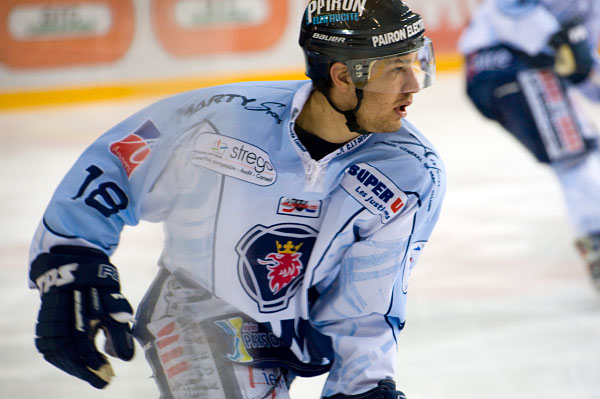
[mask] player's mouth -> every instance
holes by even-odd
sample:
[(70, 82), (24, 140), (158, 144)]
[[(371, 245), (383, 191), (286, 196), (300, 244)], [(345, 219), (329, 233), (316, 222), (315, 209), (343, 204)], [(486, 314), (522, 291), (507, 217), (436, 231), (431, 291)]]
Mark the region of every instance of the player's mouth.
[(401, 118), (405, 118), (408, 114), (407, 108), (412, 104), (412, 101), (408, 101), (406, 102), (401, 104), (394, 108), (395, 113)]

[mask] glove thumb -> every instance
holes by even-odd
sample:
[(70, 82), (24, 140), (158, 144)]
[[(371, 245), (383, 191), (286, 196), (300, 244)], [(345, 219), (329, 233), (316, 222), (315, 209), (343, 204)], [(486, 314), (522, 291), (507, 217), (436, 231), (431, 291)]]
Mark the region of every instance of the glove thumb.
[(100, 325), (106, 337), (105, 350), (107, 354), (125, 361), (131, 360), (134, 355), (134, 343), (130, 325), (134, 320), (132, 307), (122, 294), (118, 292), (105, 292), (100, 294), (100, 299), (104, 312)]

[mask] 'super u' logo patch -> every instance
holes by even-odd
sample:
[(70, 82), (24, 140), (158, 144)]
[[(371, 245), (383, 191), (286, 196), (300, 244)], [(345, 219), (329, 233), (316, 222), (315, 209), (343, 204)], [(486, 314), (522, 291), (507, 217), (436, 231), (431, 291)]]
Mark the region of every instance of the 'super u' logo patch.
[(342, 180), (341, 186), (354, 198), (371, 213), (381, 216), (382, 222), (385, 223), (390, 220), (402, 210), (406, 204), (407, 200), (407, 195), (379, 170), (367, 164), (358, 164), (350, 166), (346, 171), (346, 174)]
[(289, 223), (291, 224), (280, 224), (268, 227), (257, 225), (245, 234), (236, 247), (236, 251), (239, 255), (238, 268), (238, 275), (245, 292), (257, 303), (260, 312), (265, 313), (277, 312), (287, 307), (290, 299), (296, 292), (302, 280), (313, 247), (316, 240), (317, 231), (308, 226)]

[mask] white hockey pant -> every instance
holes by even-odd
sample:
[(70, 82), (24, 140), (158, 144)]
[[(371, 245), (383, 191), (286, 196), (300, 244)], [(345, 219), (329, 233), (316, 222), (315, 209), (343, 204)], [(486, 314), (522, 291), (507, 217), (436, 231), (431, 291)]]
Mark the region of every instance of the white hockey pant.
[(265, 369), (249, 367), (229, 361), (226, 354), (215, 350), (214, 335), (209, 334), (202, 324), (204, 319), (230, 313), (235, 310), (221, 300), (216, 299), (207, 291), (201, 288), (184, 288), (167, 270), (161, 269), (145, 296), (138, 309), (134, 334), (144, 349), (146, 358), (150, 365), (162, 399), (196, 399), (200, 398), (221, 399), (289, 399), (285, 372), (279, 369)]

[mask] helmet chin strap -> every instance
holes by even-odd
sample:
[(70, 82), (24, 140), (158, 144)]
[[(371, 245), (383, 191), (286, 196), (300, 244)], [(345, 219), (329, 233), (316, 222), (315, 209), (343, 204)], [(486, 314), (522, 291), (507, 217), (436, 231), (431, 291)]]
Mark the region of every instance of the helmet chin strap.
[(348, 110), (344, 111), (338, 108), (332, 101), (329, 96), (329, 93), (324, 93), (327, 100), (332, 108), (339, 113), (345, 116), (346, 120), (346, 124), (349, 130), (356, 133), (361, 134), (369, 134), (372, 133), (362, 128), (359, 124), (356, 117), (356, 113), (359, 109), (362, 103), (364, 93), (362, 89), (356, 87), (355, 91), (357, 99), (357, 103), (356, 107), (352, 110)]

